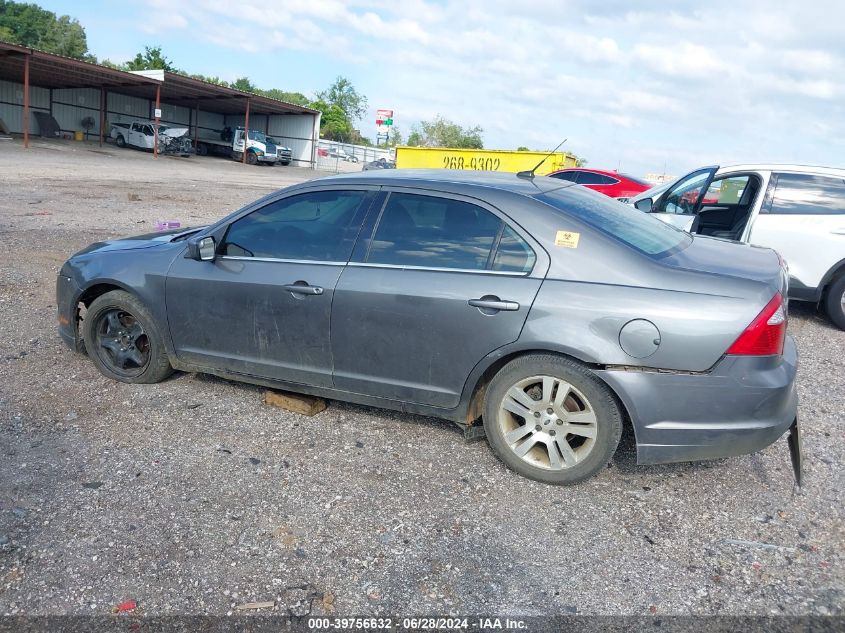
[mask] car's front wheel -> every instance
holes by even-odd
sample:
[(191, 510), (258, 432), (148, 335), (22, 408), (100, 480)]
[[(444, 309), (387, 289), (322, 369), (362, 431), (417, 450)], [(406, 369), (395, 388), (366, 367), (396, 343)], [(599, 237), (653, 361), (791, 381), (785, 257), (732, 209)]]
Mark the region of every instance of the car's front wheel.
[(104, 294), (94, 300), (88, 308), (82, 326), (86, 350), (97, 369), (109, 378), (128, 383), (157, 383), (170, 375), (172, 371), (162, 339), (148, 310), (136, 297), (125, 291), (116, 290)]
[(845, 330), (845, 274), (841, 274), (833, 283), (828, 290), (825, 302), (826, 311), (833, 322), (840, 328)]
[(621, 436), (622, 416), (619, 405), (609, 388), (589, 370), (576, 362), (559, 356), (533, 354), (517, 358), (502, 368), (491, 381), (485, 397), (484, 426), (488, 440), (495, 454), (513, 470), (529, 478), (548, 483), (566, 485), (582, 481), (602, 469), (612, 457)]

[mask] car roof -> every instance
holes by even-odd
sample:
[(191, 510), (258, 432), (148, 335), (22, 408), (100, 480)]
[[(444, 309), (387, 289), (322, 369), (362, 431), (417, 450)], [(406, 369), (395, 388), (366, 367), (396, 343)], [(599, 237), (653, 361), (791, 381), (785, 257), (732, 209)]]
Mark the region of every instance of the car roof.
[(374, 185), (418, 187), (422, 186), (465, 185), (488, 188), (529, 196), (577, 185), (571, 182), (543, 176), (537, 176), (533, 178), (520, 178), (515, 173), (460, 170), (423, 169), (398, 169), (394, 170), (358, 172), (328, 176), (307, 182), (331, 182), (335, 184), (370, 184)]
[(845, 168), (839, 168), (814, 165), (788, 164), (766, 163), (740, 163), (720, 166), (717, 172), (719, 174), (737, 171), (767, 171), (788, 172), (807, 173), (823, 175), (827, 175), (845, 178)]

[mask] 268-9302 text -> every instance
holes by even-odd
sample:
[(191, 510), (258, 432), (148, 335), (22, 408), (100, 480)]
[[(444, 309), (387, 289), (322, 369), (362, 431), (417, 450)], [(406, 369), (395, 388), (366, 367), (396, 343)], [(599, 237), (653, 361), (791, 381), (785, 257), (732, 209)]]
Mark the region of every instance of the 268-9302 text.
[(497, 158), (483, 157), (445, 156), (443, 159), (443, 168), (446, 169), (460, 170), (465, 169), (470, 170), (497, 171), (501, 164), (501, 159)]

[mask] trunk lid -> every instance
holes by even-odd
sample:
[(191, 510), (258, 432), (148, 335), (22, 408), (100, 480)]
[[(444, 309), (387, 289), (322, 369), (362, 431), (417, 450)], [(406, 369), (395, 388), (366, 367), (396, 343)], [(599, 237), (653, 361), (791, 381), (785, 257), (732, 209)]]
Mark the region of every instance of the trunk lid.
[(742, 280), (748, 280), (762, 283), (768, 286), (772, 292), (781, 292), (785, 299), (787, 295), (787, 275), (779, 255), (773, 250), (769, 248), (740, 243), (713, 237), (694, 235), (692, 243), (687, 247), (661, 260), (662, 264), (678, 269), (727, 276)]

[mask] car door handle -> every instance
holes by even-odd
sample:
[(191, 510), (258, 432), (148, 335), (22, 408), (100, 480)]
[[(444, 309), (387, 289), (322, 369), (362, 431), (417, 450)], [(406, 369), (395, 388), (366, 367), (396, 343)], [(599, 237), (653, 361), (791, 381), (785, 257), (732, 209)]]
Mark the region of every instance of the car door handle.
[(512, 301), (500, 300), (499, 298), (487, 297), (483, 297), (479, 299), (472, 299), (468, 300), (468, 305), (482, 310), (501, 311), (516, 311), (520, 309), (520, 304)]
[(307, 295), (322, 295), (325, 290), (321, 287), (308, 285), (304, 283), (296, 283), (292, 284), (283, 285), (282, 288), (292, 293)]

